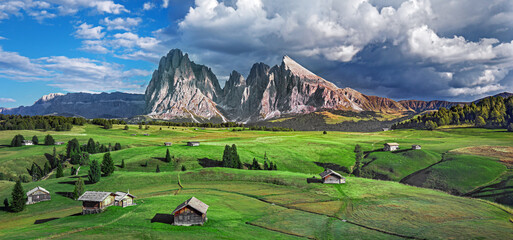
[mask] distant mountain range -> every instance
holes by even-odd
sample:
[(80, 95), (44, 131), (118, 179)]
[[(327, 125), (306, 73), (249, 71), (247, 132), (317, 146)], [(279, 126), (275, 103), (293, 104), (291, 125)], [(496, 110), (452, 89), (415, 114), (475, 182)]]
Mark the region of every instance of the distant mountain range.
[[(375, 96), (368, 96), (350, 88), (339, 88), (332, 83), (316, 75), (287, 56), (283, 57), (281, 64), (271, 67), (263, 63), (254, 63), (247, 78), (234, 70), (225, 85), (222, 89), (216, 76), (207, 66), (196, 64), (178, 49), (174, 49), (161, 59), (158, 68), (154, 73), (144, 95), (140, 94), (114, 93), (91, 94), (83, 93), (51, 94), (44, 96), (32, 106), (13, 108), (0, 108), (0, 113), (7, 114), (36, 115), (55, 115), (82, 116), (88, 118), (128, 118), (138, 115), (147, 115), (155, 119), (203, 122), (209, 121), (218, 122), (226, 121), (249, 122), (256, 122), (293, 114), (306, 114), (327, 109), (332, 110), (370, 111), (386, 113), (394, 113), (408, 111), (419, 112), (457, 105), (466, 102), (430, 101), (407, 100), (401, 101)], [(512, 93), (500, 93), (502, 97), (512, 96)]]

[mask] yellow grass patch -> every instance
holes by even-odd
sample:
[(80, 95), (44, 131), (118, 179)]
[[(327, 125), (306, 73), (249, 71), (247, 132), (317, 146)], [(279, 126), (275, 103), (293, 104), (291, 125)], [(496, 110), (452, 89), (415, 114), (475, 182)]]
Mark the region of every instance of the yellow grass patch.
[(482, 156), (493, 157), (497, 158), (502, 162), (509, 165), (513, 164), (513, 147), (505, 146), (476, 146), (474, 147), (468, 147), (455, 149), (450, 152), (452, 152), (464, 154), (469, 154)]

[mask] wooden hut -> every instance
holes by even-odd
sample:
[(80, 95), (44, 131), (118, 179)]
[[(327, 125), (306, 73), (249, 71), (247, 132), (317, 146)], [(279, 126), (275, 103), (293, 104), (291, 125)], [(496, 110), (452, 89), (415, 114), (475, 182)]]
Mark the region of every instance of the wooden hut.
[(385, 143), (384, 145), (384, 149), (382, 150), (387, 151), (395, 151), (399, 149), (399, 144), (397, 143)]
[(204, 203), (196, 198), (192, 197), (178, 206), (172, 213), (174, 217), (173, 225), (186, 226), (199, 225), (203, 225), (207, 220), (207, 211), (209, 206)]
[(118, 206), (125, 207), (129, 206), (136, 205), (134, 199), (137, 198), (133, 195), (129, 193), (129, 191), (127, 192), (116, 192), (115, 195), (115, 205)]
[(31, 190), (26, 193), (27, 199), (26, 205), (37, 203), (43, 201), (47, 201), (51, 200), (51, 197), (50, 192), (43, 188), (39, 186)]
[(34, 145), (32, 141), (30, 140), (23, 140), (22, 143), (23, 146)]
[(421, 145), (412, 145), (412, 150), (421, 150)]
[(389, 128), (382, 128), (382, 131), (389, 131)]
[(326, 184), (340, 184), (345, 183), (345, 178), (340, 174), (330, 169), (326, 169), (324, 172), (320, 173), (321, 179), (322, 177), (322, 182)]
[(200, 142), (187, 142), (187, 146), (200, 146)]
[(115, 199), (116, 195), (114, 193), (110, 192), (101, 192), (91, 191), (87, 191), (81, 196), (80, 196), (78, 200), (83, 202), (83, 209), (82, 213), (83, 215), (88, 214), (94, 214), (103, 212), (105, 208), (106, 208), (115, 204)]
[(142, 134), (145, 136), (149, 136), (149, 134), (145, 133), (146, 134)]
[[(63, 142), (55, 142), (55, 145), (62, 145), (65, 143)], [(85, 145), (87, 145), (86, 143)]]
[(167, 146), (172, 146), (172, 143), (170, 142), (164, 142), (164, 145)]

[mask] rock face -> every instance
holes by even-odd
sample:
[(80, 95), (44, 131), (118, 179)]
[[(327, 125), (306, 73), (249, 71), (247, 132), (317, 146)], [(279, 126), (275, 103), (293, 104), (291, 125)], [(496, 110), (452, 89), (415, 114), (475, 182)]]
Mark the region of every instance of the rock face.
[(216, 107), (216, 102), (222, 98), (223, 92), (216, 77), (208, 67), (196, 64), (190, 61), (187, 54), (184, 55), (180, 50), (174, 49), (161, 59), (158, 68), (153, 74), (152, 78), (146, 90), (145, 98), (146, 102), (146, 113), (153, 118), (166, 119), (190, 119), (195, 121), (199, 121), (205, 119), (213, 119), (217, 118), (226, 121), (226, 120)]
[(145, 103), (143, 94), (132, 94), (117, 92), (113, 93), (90, 94), (88, 93), (74, 93), (62, 94), (58, 93), (45, 95), (34, 103), (34, 105), (26, 107), (22, 106), (17, 108), (0, 108), (0, 113), (5, 114), (36, 115), (49, 115), (72, 116), (79, 116), (87, 118), (126, 118), (138, 115), (144, 114)]
[(398, 102), (403, 106), (416, 112), (420, 112), (428, 110), (436, 110), (442, 107), (449, 109), (453, 106), (458, 105), (470, 104), (471, 103), (463, 102), (455, 102), (441, 101), (435, 100), (431, 101), (409, 100), (403, 100)]

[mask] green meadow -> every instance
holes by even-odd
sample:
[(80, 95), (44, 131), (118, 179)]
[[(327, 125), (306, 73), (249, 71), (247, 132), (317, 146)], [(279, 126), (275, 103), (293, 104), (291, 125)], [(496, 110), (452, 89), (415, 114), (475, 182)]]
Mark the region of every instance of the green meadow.
[[(139, 129), (133, 124), (128, 131), (119, 124), (108, 130), (95, 125), (75, 126), (70, 132), (14, 131), (0, 131), (0, 171), (8, 176), (26, 174), (33, 161), (42, 166), (46, 160), (45, 153), (52, 154), (53, 146), (26, 146), (15, 148), (7, 146), (15, 134), (23, 134), (27, 140), (36, 134), (41, 141), (49, 133), (58, 141), (68, 141), (76, 137), (84, 145), (90, 137), (103, 144), (122, 144), (122, 150), (111, 152), (116, 165), (125, 160), (126, 168), (117, 168), (112, 176), (102, 178), (99, 183), (86, 185), (84, 189), (94, 191), (128, 191), (137, 196), (135, 207), (109, 207), (105, 213), (81, 216), (81, 203), (65, 196), (74, 190), (75, 176), (70, 176), (69, 163), (65, 171), (65, 177), (56, 179), (53, 174), (46, 180), (22, 184), (25, 192), (38, 185), (52, 192), (52, 200), (28, 206), (23, 212), (15, 213), (0, 210), (0, 239), (89, 239), (102, 236), (122, 237), (129, 239), (295, 239), (303, 238), (316, 239), (513, 239), (512, 208), (494, 202), (496, 198), (511, 195), (511, 166), (494, 156), (481, 156), (448, 152), (456, 149), (478, 146), (511, 146), (513, 134), (500, 130), (465, 128), (445, 128), (434, 131), (405, 130), (365, 133), (329, 132), (274, 132), (151, 126), (149, 130)], [(307, 178), (318, 177), (324, 163), (351, 169), (355, 162), (354, 146), (360, 144), (366, 153), (364, 167), (370, 178), (388, 179), (388, 181), (349, 176), (345, 173), (347, 183), (342, 185), (326, 185), (307, 182)], [(210, 206), (207, 223), (203, 226), (182, 227), (169, 225), (165, 220), (176, 206), (193, 195)], [(220, 160), (226, 144), (236, 144), (242, 162), (250, 164), (254, 157), (262, 164), (265, 153), (277, 166), (279, 171), (261, 171), (203, 167), (199, 159)], [(0, 200), (10, 196), (14, 182), (0, 181)], [(385, 142), (398, 142), (402, 150), (394, 153), (379, 151)], [(163, 162), (167, 148), (174, 160), (170, 163)], [(186, 147), (186, 141), (200, 141), (200, 147)], [(86, 178), (88, 167), (82, 166), (79, 175)], [(420, 144), (423, 150), (407, 150), (413, 144)], [(91, 159), (101, 160), (104, 154), (92, 154)], [(57, 147), (57, 153), (64, 153), (65, 145)], [(165, 147), (163, 142), (172, 142), (173, 146)], [(158, 164), (161, 173), (154, 172)], [(184, 189), (179, 189), (179, 179)], [(180, 170), (183, 165), (188, 171)], [(448, 193), (466, 196), (455, 196)]]

